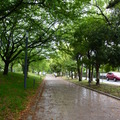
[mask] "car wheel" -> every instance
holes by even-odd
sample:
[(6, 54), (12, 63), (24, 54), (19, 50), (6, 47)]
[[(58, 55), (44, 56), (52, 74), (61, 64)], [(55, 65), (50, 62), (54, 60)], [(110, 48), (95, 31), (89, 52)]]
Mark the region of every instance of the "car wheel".
[(115, 77), (114, 79), (113, 79), (115, 83), (117, 81)]
[(109, 78), (107, 78), (107, 81), (109, 81)]

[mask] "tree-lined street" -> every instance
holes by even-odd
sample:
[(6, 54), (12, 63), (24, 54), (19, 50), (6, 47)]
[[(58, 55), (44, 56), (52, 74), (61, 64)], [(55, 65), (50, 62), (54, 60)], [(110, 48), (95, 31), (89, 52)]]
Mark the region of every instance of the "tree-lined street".
[[(0, 120), (9, 120), (7, 119), (17, 120), (29, 107), (35, 96), (37, 96), (37, 92), (46, 74), (54, 74), (57, 78), (51, 76), (47, 76), (45, 81), (46, 83), (44, 93), (39, 102), (34, 115), (34, 119), (54, 119), (75, 120), (79, 119), (83, 120), (100, 119), (112, 120), (113, 118), (117, 120), (119, 116), (118, 112), (120, 112), (118, 108), (113, 105), (119, 105), (119, 101), (104, 96), (60, 79), (61, 76), (77, 84), (93, 88), (97, 90), (106, 92), (106, 93), (120, 97), (120, 87), (106, 84), (100, 84), (105, 81), (100, 79), (102, 74), (108, 73), (113, 76), (107, 79), (114, 79), (114, 81), (120, 80), (120, 0), (1, 0), (0, 3)], [(83, 77), (88, 78), (88, 81), (83, 81)], [(118, 74), (114, 75), (109, 72), (117, 72)], [(111, 80), (108, 82), (111, 83)]]
[(51, 75), (47, 75), (45, 79), (45, 88), (39, 102), (38, 102), (35, 112), (34, 110), (34, 114), (32, 117), (29, 113), (27, 120), (120, 120), (120, 104), (119, 100), (103, 95), (93, 91), (87, 89), (76, 85), (67, 81), (62, 80), (60, 77), (56, 78), (55, 77)]

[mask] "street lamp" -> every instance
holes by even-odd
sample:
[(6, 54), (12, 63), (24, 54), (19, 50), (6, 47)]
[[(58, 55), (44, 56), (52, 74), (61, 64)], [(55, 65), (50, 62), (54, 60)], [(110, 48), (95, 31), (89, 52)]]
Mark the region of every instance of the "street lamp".
[(27, 73), (27, 55), (28, 43), (28, 32), (26, 32), (26, 36), (25, 45), (25, 58), (24, 71), (24, 89), (26, 89), (26, 85)]

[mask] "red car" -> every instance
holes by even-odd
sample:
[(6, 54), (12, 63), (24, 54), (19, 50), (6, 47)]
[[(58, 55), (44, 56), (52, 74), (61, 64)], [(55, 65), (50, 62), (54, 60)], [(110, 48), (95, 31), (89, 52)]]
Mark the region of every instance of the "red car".
[(110, 80), (114, 80), (115, 81), (120, 80), (120, 73), (118, 72), (111, 72), (107, 73), (106, 77), (108, 81)]

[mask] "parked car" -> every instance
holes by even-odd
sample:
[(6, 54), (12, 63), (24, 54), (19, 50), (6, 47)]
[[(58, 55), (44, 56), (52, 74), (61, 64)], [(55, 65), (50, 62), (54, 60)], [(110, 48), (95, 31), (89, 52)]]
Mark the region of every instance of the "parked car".
[(100, 79), (106, 79), (106, 77), (107, 73), (100, 73)]
[(118, 72), (111, 72), (107, 73), (106, 77), (108, 81), (110, 80), (114, 80), (115, 81), (120, 80), (120, 73)]

